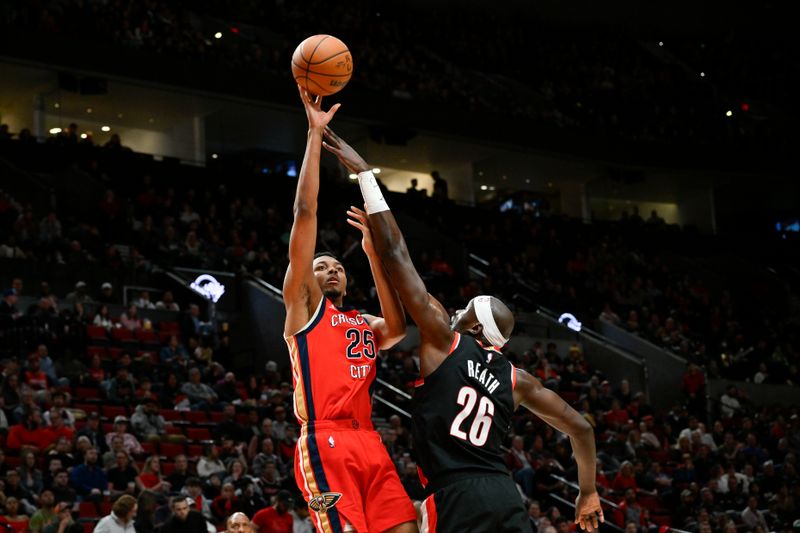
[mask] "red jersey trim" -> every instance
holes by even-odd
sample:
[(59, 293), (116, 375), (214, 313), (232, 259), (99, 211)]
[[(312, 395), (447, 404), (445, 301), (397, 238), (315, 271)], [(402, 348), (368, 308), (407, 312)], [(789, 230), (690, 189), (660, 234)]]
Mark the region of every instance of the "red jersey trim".
[(448, 352), (448, 355), (452, 354), (455, 350), (460, 342), (461, 336), (457, 331), (456, 333), (455, 331), (453, 340)]
[(512, 390), (515, 390), (517, 379), (516, 369), (513, 364), (512, 366), (511, 364), (511, 372)]

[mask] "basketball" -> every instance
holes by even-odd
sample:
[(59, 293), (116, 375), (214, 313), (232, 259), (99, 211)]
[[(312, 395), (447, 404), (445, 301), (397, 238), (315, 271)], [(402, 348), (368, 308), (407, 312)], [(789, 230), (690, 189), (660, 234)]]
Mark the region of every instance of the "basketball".
[(353, 69), (352, 57), (346, 45), (338, 38), (328, 35), (321, 34), (309, 37), (300, 43), (294, 52), (292, 58), (292, 70), (293, 76), (298, 84), (312, 94), (322, 96), (331, 95), (341, 90), (347, 84), (351, 77)]

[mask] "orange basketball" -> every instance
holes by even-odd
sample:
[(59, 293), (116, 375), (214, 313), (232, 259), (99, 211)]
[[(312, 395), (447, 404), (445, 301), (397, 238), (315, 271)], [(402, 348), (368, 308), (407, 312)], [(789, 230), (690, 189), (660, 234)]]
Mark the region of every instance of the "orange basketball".
[(297, 83), (311, 94), (323, 96), (334, 94), (342, 89), (351, 78), (353, 67), (352, 57), (347, 47), (341, 40), (329, 35), (320, 34), (309, 37), (300, 43), (294, 52), (292, 58), (292, 73)]

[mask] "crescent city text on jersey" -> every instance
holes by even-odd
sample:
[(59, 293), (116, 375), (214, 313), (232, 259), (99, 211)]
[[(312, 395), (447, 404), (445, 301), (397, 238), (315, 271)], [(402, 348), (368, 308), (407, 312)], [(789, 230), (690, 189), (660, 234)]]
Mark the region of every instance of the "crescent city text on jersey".
[(365, 324), (365, 321), (361, 315), (358, 315), (354, 317), (350, 317), (342, 313), (331, 315), (331, 326), (335, 327), (342, 324), (356, 326), (360, 325)]
[(494, 375), (485, 368), (482, 367), (480, 362), (469, 360), (467, 362), (467, 369), (469, 377), (474, 379), (481, 383), (487, 390), (491, 394), (499, 387), (500, 383)]

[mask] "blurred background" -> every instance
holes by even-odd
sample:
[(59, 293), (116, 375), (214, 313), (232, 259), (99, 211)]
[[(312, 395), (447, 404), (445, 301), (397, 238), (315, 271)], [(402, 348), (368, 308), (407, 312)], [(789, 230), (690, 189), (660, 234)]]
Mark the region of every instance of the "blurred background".
[[(798, 374), (800, 183), (796, 178), (798, 55), (792, 19), (780, 1), (755, 4), (596, 2), (356, 1), (344, 4), (242, 0), (15, 0), (0, 4), (0, 357), (2, 366), (0, 523), (37, 532), (53, 514), (42, 491), (52, 486), (54, 503), (68, 502), (77, 527), (90, 531), (121, 493), (140, 497), (139, 531), (168, 521), (167, 495), (188, 494), (213, 526), (223, 527), (233, 505), (252, 516), (282, 489), (296, 490), (291, 462), (296, 438), (280, 288), (285, 273), (293, 197), (305, 142), (306, 123), (289, 67), (293, 48), (308, 35), (327, 32), (344, 40), (353, 55), (354, 75), (345, 90), (324, 100), (343, 103), (333, 127), (373, 164), (429, 290), (454, 311), (478, 293), (495, 294), (515, 309), (518, 327), (505, 355), (563, 396), (595, 426), (608, 531), (791, 531), (800, 511), (795, 458), (800, 441)], [(517, 414), (508, 436), (506, 457), (538, 531), (570, 531), (576, 476), (569, 441), (526, 411)], [(408, 427), (409, 394), (419, 370), (414, 325), (403, 344), (380, 356), (374, 418), (411, 498), (422, 498)], [(355, 180), (330, 155), (323, 154), (318, 246), (341, 256), (349, 273), (349, 303), (373, 313), (378, 305), (358, 235), (345, 223), (347, 206), (362, 201)], [(86, 485), (86, 444), (100, 447), (103, 476)], [(112, 433), (118, 433), (130, 466), (119, 465)], [(304, 522), (305, 505), (298, 496), (297, 522)]]

